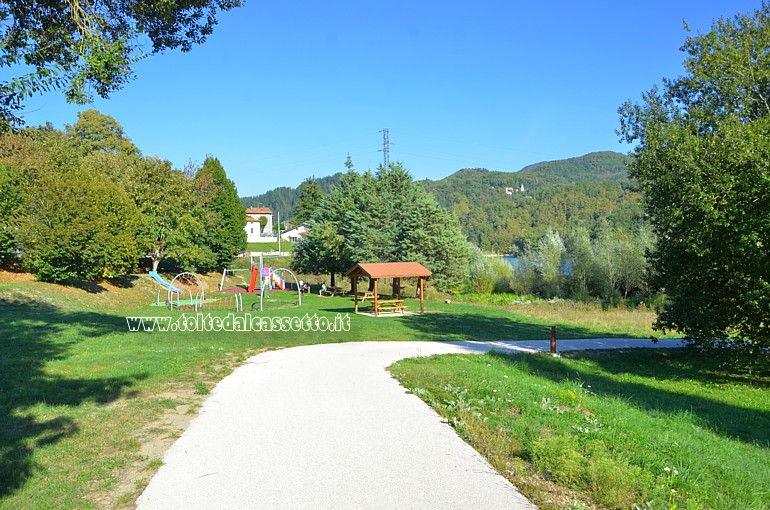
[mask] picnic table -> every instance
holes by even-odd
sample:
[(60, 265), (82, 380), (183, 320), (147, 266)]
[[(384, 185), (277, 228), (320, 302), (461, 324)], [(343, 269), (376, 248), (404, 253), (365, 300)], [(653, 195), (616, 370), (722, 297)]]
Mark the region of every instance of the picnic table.
[(330, 286), (326, 288), (326, 291), (321, 293), (321, 295), (329, 296), (332, 297), (336, 295), (343, 295), (347, 292), (341, 287), (334, 287)]
[(377, 302), (377, 313), (388, 311), (395, 313), (396, 312), (405, 313), (406, 307), (401, 299), (396, 299), (394, 300), (382, 300)]
[(364, 291), (366, 292), (359, 292), (358, 295), (362, 297), (360, 297), (360, 301), (367, 301), (367, 300), (371, 301), (375, 298), (373, 293), (369, 291)]

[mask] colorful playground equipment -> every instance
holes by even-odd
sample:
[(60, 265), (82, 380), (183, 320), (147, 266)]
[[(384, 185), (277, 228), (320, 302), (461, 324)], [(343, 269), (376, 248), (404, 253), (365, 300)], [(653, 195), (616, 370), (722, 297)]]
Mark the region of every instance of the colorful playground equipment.
[(259, 264), (253, 263), (251, 269), (251, 276), (250, 283), (248, 289), (248, 293), (254, 293), (256, 289), (261, 289), (261, 286), (257, 288), (257, 283), (259, 282), (262, 269), (261, 259)]
[(185, 272), (177, 274), (171, 282), (166, 281), (155, 272), (151, 272), (150, 276), (167, 290), (167, 295), (164, 302), (161, 298), (161, 293), (163, 289), (159, 289), (155, 306), (166, 306), (172, 309), (197, 311), (208, 310), (233, 310), (237, 312), (243, 312), (243, 300), (241, 295), (226, 292), (207, 294), (200, 278), (193, 273)]
[[(234, 293), (238, 293), (242, 292), (253, 293), (264, 290), (267, 292), (271, 289), (287, 290), (287, 283), (283, 277), (271, 268), (264, 267), (262, 258), (260, 255), (258, 262), (252, 259), (250, 269), (223, 269), (221, 281), (219, 285), (219, 290), (223, 292)], [(237, 283), (227, 286), (228, 277), (236, 277), (245, 287), (239, 287)], [(238, 272), (247, 272), (251, 274), (246, 286), (244, 278), (237, 275)]]
[[(188, 272), (183, 272), (176, 275), (169, 285), (168, 297), (167, 301), (173, 310), (174, 306), (174, 291), (172, 291), (175, 282), (179, 281), (181, 286), (185, 287), (189, 296), (189, 301), (184, 305), (191, 307), (196, 311), (202, 308), (202, 305), (205, 300), (205, 290), (202, 282), (194, 273)], [(183, 305), (180, 298), (183, 292), (176, 292), (177, 308)], [(197, 291), (193, 297), (193, 290)]]
[[(263, 260), (260, 255), (258, 262), (251, 260), (251, 265), (249, 269), (223, 269), (221, 281), (219, 285), (219, 290), (223, 292), (234, 293), (246, 292), (250, 293), (254, 293), (262, 288), (261, 276), (263, 273)], [(243, 287), (239, 287), (237, 283), (233, 286), (227, 286), (227, 277), (236, 277), (238, 272), (246, 272), (250, 273), (250, 278), (245, 289)], [(245, 282), (242, 277), (238, 277), (241, 282)]]
[[(183, 272), (176, 275), (171, 282), (166, 281), (155, 271), (150, 271), (149, 276), (167, 290), (167, 294), (165, 302), (161, 300), (162, 289), (158, 290), (156, 306), (169, 306), (171, 309), (200, 311), (204, 309), (211, 310), (219, 310), (233, 309), (237, 312), (242, 312), (244, 308), (242, 295), (247, 292), (254, 293), (259, 289), (259, 310), (263, 311), (263, 302), (270, 289), (291, 290), (297, 289), (298, 297), (296, 304), (301, 305), (301, 290), (296, 275), (287, 268), (280, 268), (274, 269), (263, 267), (261, 257), (258, 263), (253, 262), (250, 269), (224, 269), (218, 293), (206, 295), (204, 286), (200, 278), (191, 272)], [(247, 289), (237, 286), (230, 288), (225, 288), (228, 276), (235, 276), (237, 270), (251, 273)], [(280, 272), (288, 272), (294, 280), (294, 284), (290, 286)], [(253, 311), (256, 307), (256, 302), (249, 307)], [(241, 282), (245, 284), (245, 279), (239, 276)]]
[(165, 281), (156, 271), (151, 271), (147, 274), (152, 278), (161, 285), (165, 287), (170, 291), (178, 294), (182, 294), (182, 290), (172, 286), (169, 282)]
[[(266, 288), (268, 287), (270, 282), (277, 282), (280, 289), (284, 290), (286, 287), (285, 280), (277, 274), (280, 271), (288, 272), (293, 278), (295, 282), (298, 295), (297, 305), (301, 306), (302, 295), (300, 286), (295, 274), (290, 270), (286, 268), (278, 268), (274, 270), (266, 268), (262, 271), (265, 275)], [(263, 303), (264, 297), (267, 292), (262, 291), (260, 294), (259, 311), (263, 311)]]
[[(271, 271), (270, 274), (270, 281), (273, 286), (278, 288), (281, 290), (286, 290), (286, 285), (285, 280), (281, 276), (276, 273)], [(298, 284), (297, 282), (297, 286), (299, 286)]]

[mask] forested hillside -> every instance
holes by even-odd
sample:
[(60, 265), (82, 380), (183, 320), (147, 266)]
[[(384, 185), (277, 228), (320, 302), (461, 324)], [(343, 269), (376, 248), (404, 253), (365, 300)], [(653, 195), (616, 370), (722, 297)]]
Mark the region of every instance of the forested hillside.
[(583, 182), (607, 179), (616, 180), (628, 180), (628, 174), (626, 166), (628, 157), (616, 152), (605, 151), (590, 153), (583, 156), (560, 160), (542, 162), (527, 166), (521, 169), (519, 173), (538, 173), (562, 177), (569, 182)]
[[(246, 207), (268, 207), (274, 212), (280, 212), (282, 217), (289, 221), (292, 217), (294, 208), (299, 197), (299, 189), (282, 186), (258, 195), (241, 198), (241, 203)], [(333, 175), (316, 179), (322, 191), (328, 193), (339, 183), (343, 174), (339, 172)]]
[(452, 210), (458, 217), (469, 240), (485, 251), (501, 253), (516, 252), (526, 244), (540, 237), (550, 228), (564, 233), (570, 226), (580, 224), (592, 229), (598, 224), (608, 221), (617, 225), (628, 226), (637, 221), (641, 215), (640, 196), (629, 179), (625, 166), (626, 156), (612, 152), (598, 152), (575, 158), (534, 164), (516, 172), (495, 172), (482, 169), (463, 169), (448, 177), (437, 181), (421, 181), (422, 185), (434, 194), (442, 205)]
[[(550, 228), (565, 233), (571, 225), (582, 224), (591, 229), (605, 221), (629, 228), (641, 215), (640, 197), (629, 179), (626, 167), (627, 156), (614, 152), (596, 152), (579, 157), (533, 164), (517, 172), (499, 172), (482, 169), (464, 169), (438, 181), (424, 180), (419, 183), (435, 195), (440, 204), (456, 214), (468, 239), (486, 252), (507, 253), (517, 252), (529, 242), (539, 238)], [(264, 206), (281, 212), (281, 217), (290, 220), (300, 192), (296, 188), (280, 187), (257, 196), (240, 198), (244, 206)], [(316, 180), (326, 194), (340, 182), (341, 172)]]

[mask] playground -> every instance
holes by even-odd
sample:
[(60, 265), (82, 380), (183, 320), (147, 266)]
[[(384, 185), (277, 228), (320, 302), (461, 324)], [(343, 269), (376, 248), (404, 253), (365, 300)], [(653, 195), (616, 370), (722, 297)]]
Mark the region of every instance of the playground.
[[(261, 256), (258, 261), (252, 261), (250, 269), (224, 269), (217, 291), (207, 293), (202, 278), (191, 272), (180, 272), (169, 281), (155, 271), (149, 271), (148, 276), (159, 285), (154, 305), (185, 311), (226, 310), (237, 312), (263, 310), (266, 302), (277, 302), (282, 308), (294, 299), (292, 305), (301, 306), (302, 294), (299, 281), (292, 271), (287, 268), (275, 268), (265, 267)], [(284, 292), (293, 298), (284, 296), (278, 299), (271, 299), (270, 294), (274, 292)], [(287, 282), (283, 275), (289, 276), (291, 280)]]

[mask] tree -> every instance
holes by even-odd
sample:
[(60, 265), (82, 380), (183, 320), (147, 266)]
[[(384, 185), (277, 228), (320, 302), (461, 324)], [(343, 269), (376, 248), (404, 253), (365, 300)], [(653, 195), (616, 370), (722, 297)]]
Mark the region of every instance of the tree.
[(63, 282), (69, 279), (99, 279), (115, 277), (129, 272), (135, 268), (139, 253), (136, 238), (140, 219), (135, 207), (123, 189), (102, 175), (75, 169), (42, 175), (38, 185), (30, 190), (27, 210), (19, 224), (19, 239), (23, 252), (24, 263), (42, 281)]
[(27, 128), (20, 133), (5, 133), (0, 136), (0, 263), (10, 262), (14, 253), (20, 247), (19, 234), (20, 222), (26, 212), (30, 189), (45, 173), (57, 171), (57, 167), (70, 168), (74, 165), (75, 154), (62, 133), (48, 126), (38, 129)]
[(172, 2), (161, 0), (130, 1), (126, 0), (43, 0), (32, 3), (21, 0), (0, 3), (0, 38), (3, 42), (0, 54), (0, 67), (17, 67), (21, 74), (0, 84), (0, 120), (4, 125), (21, 124), (17, 114), (25, 98), (37, 93), (53, 89), (63, 89), (68, 101), (80, 104), (92, 102), (94, 93), (105, 99), (133, 77), (133, 64), (146, 56), (177, 48), (187, 52), (196, 44), (202, 43), (211, 34), (219, 13), (243, 5), (243, 0), (180, 0)]
[(24, 183), (21, 173), (16, 169), (0, 162), (0, 267), (12, 259), (14, 251), (18, 248), (16, 221), (21, 213), (25, 200)]
[(204, 232), (202, 223), (195, 229), (196, 221), (194, 215), (190, 212), (196, 205), (189, 182), (180, 171), (173, 170), (169, 162), (154, 157), (138, 159), (137, 164), (131, 168), (132, 175), (127, 178), (127, 191), (141, 213), (142, 221), (139, 237), (141, 249), (152, 259), (152, 270), (157, 271), (161, 261), (168, 257), (173, 258), (179, 263), (191, 269), (200, 264), (213, 264), (211, 253), (199, 248), (203, 241)]
[(651, 257), (655, 287), (665, 289), (668, 301), (656, 324), (659, 329), (679, 330), (694, 343), (708, 345), (724, 339), (749, 348), (770, 345), (770, 321), (766, 320), (770, 304), (770, 207), (770, 146), (767, 142), (770, 131), (770, 6), (765, 4), (751, 14), (717, 20), (708, 33), (688, 37), (682, 49), (687, 54), (684, 77), (664, 81), (662, 90), (656, 87), (642, 95), (642, 103), (626, 102), (620, 109), (622, 139), (636, 144), (630, 169), (645, 196), (646, 208), (658, 240)]
[(310, 177), (301, 183), (298, 189), (298, 199), (293, 211), (293, 223), (300, 224), (308, 222), (312, 217), (315, 211), (320, 204), (324, 194), (317, 181), (314, 177)]
[(588, 299), (590, 292), (589, 285), (594, 255), (590, 237), (588, 229), (583, 226), (576, 226), (569, 231), (565, 239), (565, 257), (569, 262), (568, 291), (571, 297), (579, 299)]
[(246, 247), (246, 234), (244, 227), (246, 220), (246, 213), (240, 202), (235, 185), (226, 175), (225, 171), (218, 159), (208, 155), (201, 169), (196, 173), (193, 183), (198, 200), (198, 213), (204, 229), (204, 244), (213, 255), (212, 264), (200, 267), (205, 270), (227, 267), (235, 255), (244, 251)]
[[(366, 223), (362, 222), (368, 215), (358, 218), (354, 217), (365, 207), (370, 207), (370, 203), (366, 198), (372, 194), (364, 192), (365, 185), (370, 187), (372, 178), (371, 174), (360, 175), (352, 170), (344, 174), (338, 186), (329, 194), (324, 197), (309, 223), (309, 232), (293, 252), (292, 267), (299, 272), (320, 274), (329, 272), (332, 286), (336, 284), (335, 276), (351, 267), (358, 256), (375, 257), (369, 248), (372, 242), (365, 240), (366, 235), (355, 235), (367, 229)], [(351, 246), (356, 247), (355, 251), (349, 250)], [(357, 249), (368, 250), (364, 253)]]
[(624, 298), (628, 298), (631, 292), (635, 290), (647, 291), (647, 274), (648, 276), (646, 253), (654, 247), (654, 236), (649, 226), (642, 226), (632, 234), (624, 231), (617, 232), (619, 253), (619, 286)]
[(560, 295), (560, 273), (563, 265), (565, 253), (565, 245), (559, 233), (554, 230), (549, 230), (537, 243), (533, 252), (532, 263), (539, 281), (542, 293), (549, 297), (556, 297)]
[(456, 218), (438, 204), (434, 198), (415, 182), (401, 164), (393, 164), (386, 168), (380, 168), (375, 176), (369, 172), (362, 175), (351, 170), (343, 176), (339, 186), (322, 200), (311, 221), (309, 232), (295, 249), (292, 266), (299, 271), (310, 273), (330, 273), (334, 284), (335, 275), (346, 271), (357, 262), (378, 262), (419, 261), (434, 273), (432, 280), (439, 290), (456, 290), (464, 283), (468, 268), (468, 247)]
[(617, 304), (620, 298), (618, 287), (621, 280), (621, 269), (623, 253), (619, 239), (614, 230), (605, 224), (605, 228), (599, 232), (593, 244), (593, 256), (592, 275), (595, 283), (604, 299), (611, 304)]
[(78, 121), (73, 125), (66, 125), (65, 130), (69, 137), (82, 147), (85, 153), (100, 151), (116, 154), (139, 155), (140, 151), (125, 134), (122, 126), (111, 116), (102, 114), (93, 108), (78, 113)]
[(474, 245), (470, 245), (469, 250), (469, 270), (467, 282), (467, 290), (472, 293), (491, 293), (494, 291), (496, 278), (490, 258), (483, 254), (481, 250)]

